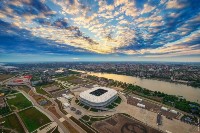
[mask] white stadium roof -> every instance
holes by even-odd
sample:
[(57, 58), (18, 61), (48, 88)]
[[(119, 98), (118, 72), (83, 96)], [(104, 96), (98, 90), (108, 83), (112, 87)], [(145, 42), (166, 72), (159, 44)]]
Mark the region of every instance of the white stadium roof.
[[(105, 87), (95, 87), (93, 88), (80, 93), (80, 97), (85, 100), (89, 101), (89, 102), (98, 104), (99, 103), (103, 103), (109, 100), (113, 97), (116, 96), (117, 92), (116, 90)], [(105, 90), (103, 93), (98, 96), (99, 95), (91, 94), (92, 93), (97, 90)]]

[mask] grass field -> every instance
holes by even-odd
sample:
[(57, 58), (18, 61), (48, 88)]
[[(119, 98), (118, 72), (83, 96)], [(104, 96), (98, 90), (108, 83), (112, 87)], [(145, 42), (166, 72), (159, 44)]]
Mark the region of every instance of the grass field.
[(36, 92), (44, 95), (45, 95), (49, 94), (43, 90), (42, 87), (38, 86), (40, 87), (34, 87), (36, 88)]
[[(26, 108), (32, 106), (32, 103), (21, 93), (17, 93), (19, 94), (15, 94), (11, 96), (9, 95), (7, 99), (7, 101), (9, 105), (12, 110), (18, 110)], [(11, 97), (14, 96), (16, 97), (9, 99), (9, 97)]]
[(9, 128), (15, 130), (20, 133), (25, 133), (22, 126), (21, 125), (16, 115), (14, 114), (7, 116), (1, 119), (0, 118), (0, 122), (6, 121), (5, 122), (3, 125), (4, 127)]
[(43, 125), (48, 123), (51, 122), (49, 118), (38, 110), (36, 108), (32, 107), (32, 108), (27, 109), (20, 112), (19, 113), (20, 116), (27, 128), (29, 132), (31, 132), (35, 130)]

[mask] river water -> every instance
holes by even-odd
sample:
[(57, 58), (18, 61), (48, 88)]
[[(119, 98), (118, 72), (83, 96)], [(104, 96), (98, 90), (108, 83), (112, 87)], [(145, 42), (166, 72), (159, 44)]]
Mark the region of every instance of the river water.
[[(137, 77), (123, 75), (115, 74), (102, 73), (92, 72), (87, 72), (87, 74), (96, 76), (101, 77), (102, 77), (119, 81), (134, 84), (150, 90), (155, 91), (159, 91), (164, 93), (173, 95), (182, 96), (187, 99), (187, 100), (196, 102), (200, 103), (200, 88), (197, 88), (189, 86), (182, 84), (173, 83), (169, 82), (155, 80), (149, 79), (145, 79)], [(83, 71), (78, 71), (81, 72), (85, 72)]]

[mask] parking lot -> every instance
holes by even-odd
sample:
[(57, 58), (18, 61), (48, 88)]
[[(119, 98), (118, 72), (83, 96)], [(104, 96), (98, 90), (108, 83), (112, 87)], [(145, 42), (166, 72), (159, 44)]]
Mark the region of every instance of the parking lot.
[(162, 106), (149, 102), (143, 99), (142, 100), (138, 98), (131, 96), (127, 96), (127, 103), (132, 105), (137, 106), (138, 102), (139, 103), (143, 105), (145, 105), (145, 109), (149, 111), (155, 112), (156, 113), (160, 113), (170, 119), (175, 118), (177, 119), (180, 114), (178, 112), (177, 114), (172, 112), (170, 112), (170, 109), (166, 111), (167, 110), (162, 110), (162, 108), (161, 110)]

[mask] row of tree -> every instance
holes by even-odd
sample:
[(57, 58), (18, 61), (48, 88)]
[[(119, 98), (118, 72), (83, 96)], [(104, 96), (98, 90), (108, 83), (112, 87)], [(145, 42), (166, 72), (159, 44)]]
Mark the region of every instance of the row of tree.
[(156, 91), (152, 91), (133, 84), (129, 84), (124, 82), (116, 81), (111, 79), (96, 77), (98, 76), (92, 76), (90, 75), (86, 77), (88, 78), (95, 81), (102, 81), (106, 83), (107, 83), (108, 86), (120, 87), (124, 89), (129, 90), (129, 92), (131, 92), (139, 95), (142, 96), (152, 99), (172, 107), (174, 107), (180, 110), (194, 115), (200, 117), (200, 106), (198, 103), (194, 102), (188, 101), (184, 98), (179, 96), (173, 95), (169, 95), (162, 92)]

